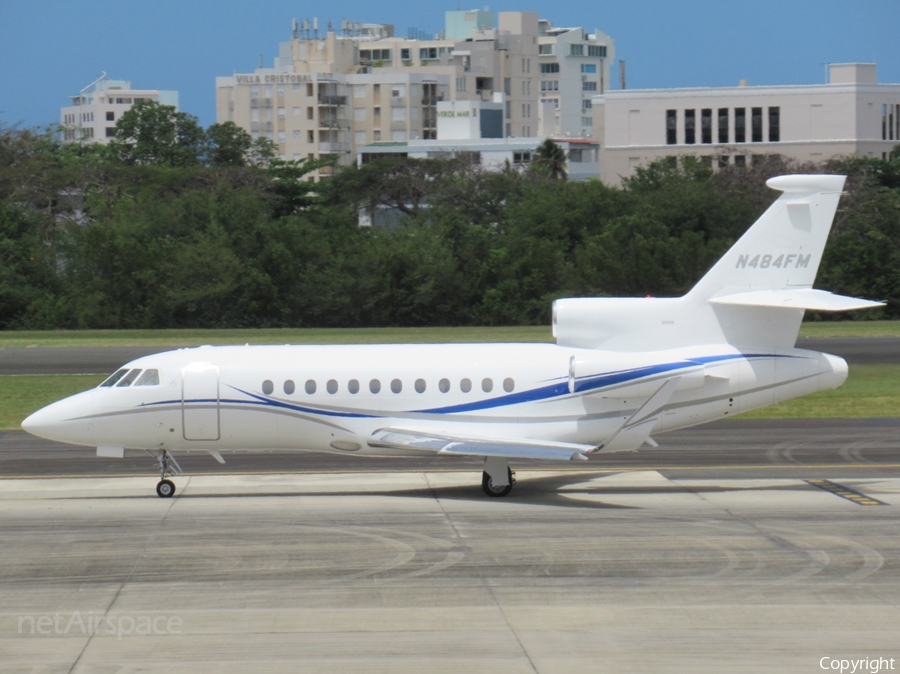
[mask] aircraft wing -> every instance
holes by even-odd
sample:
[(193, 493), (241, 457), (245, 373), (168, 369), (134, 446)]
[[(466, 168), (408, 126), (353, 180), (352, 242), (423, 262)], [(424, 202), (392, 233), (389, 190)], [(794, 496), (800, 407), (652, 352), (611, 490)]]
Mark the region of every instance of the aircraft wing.
[(504, 440), (455, 437), (397, 428), (388, 428), (376, 431), (367, 442), (372, 447), (403, 449), (429, 450), (441, 455), (458, 455), (513, 458), (559, 460), (588, 460), (587, 452), (595, 448), (591, 445), (523, 440)]

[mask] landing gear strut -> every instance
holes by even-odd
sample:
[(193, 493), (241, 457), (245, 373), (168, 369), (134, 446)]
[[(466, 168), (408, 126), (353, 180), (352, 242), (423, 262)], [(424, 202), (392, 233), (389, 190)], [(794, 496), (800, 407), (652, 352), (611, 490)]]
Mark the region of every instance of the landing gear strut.
[(508, 465), (507, 461), (502, 458), (489, 457), (485, 459), (485, 466), (483, 474), (482, 485), (483, 490), (486, 495), (492, 497), (502, 497), (509, 494), (515, 482), (515, 475)]
[(160, 473), (160, 480), (157, 485), (156, 490), (158, 496), (162, 498), (171, 498), (175, 493), (176, 489), (174, 483), (167, 478), (183, 471), (180, 466), (171, 454), (166, 450), (159, 450), (155, 458), (157, 467)]

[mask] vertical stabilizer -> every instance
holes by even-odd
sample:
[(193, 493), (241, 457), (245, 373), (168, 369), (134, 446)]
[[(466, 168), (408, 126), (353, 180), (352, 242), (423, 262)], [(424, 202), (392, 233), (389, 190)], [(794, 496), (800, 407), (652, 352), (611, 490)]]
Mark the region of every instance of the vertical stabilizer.
[(845, 176), (827, 175), (786, 175), (767, 180), (768, 187), (784, 192), (687, 295), (692, 299), (709, 300), (720, 296), (762, 290), (775, 290), (812, 287), (845, 181)]

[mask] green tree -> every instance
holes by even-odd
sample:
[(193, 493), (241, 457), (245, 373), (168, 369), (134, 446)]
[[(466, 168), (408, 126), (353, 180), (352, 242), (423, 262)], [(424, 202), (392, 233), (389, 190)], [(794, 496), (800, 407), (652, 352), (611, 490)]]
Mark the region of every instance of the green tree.
[(561, 179), (565, 180), (567, 177), (565, 152), (560, 146), (551, 139), (547, 138), (537, 148), (530, 166), (533, 169), (553, 179)]
[(148, 100), (139, 100), (119, 118), (116, 124), (116, 135), (109, 145), (110, 152), (125, 164), (158, 164), (177, 167), (199, 164), (206, 151), (206, 134), (193, 115), (176, 111), (175, 107)]
[(253, 139), (245, 130), (237, 126), (234, 122), (228, 121), (221, 124), (213, 124), (207, 130), (206, 134), (208, 139), (207, 162), (211, 167), (244, 166), (248, 163), (248, 156), (253, 145)]

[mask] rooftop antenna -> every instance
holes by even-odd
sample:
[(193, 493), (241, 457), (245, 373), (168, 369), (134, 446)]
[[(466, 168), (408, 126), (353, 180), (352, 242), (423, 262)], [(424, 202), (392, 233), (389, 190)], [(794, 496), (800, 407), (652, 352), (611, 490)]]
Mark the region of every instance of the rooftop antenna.
[(292, 39), (296, 40), (299, 39), (299, 28), (298, 23), (295, 17), (292, 21)]
[(259, 66), (258, 66), (261, 70), (264, 66), (264, 58), (262, 54), (260, 54), (259, 57)]
[(318, 21), (317, 17), (313, 17), (313, 24), (314, 38), (318, 39)]
[(304, 36), (304, 38), (308, 40), (309, 38), (309, 20), (307, 19), (302, 22), (302, 29)]

